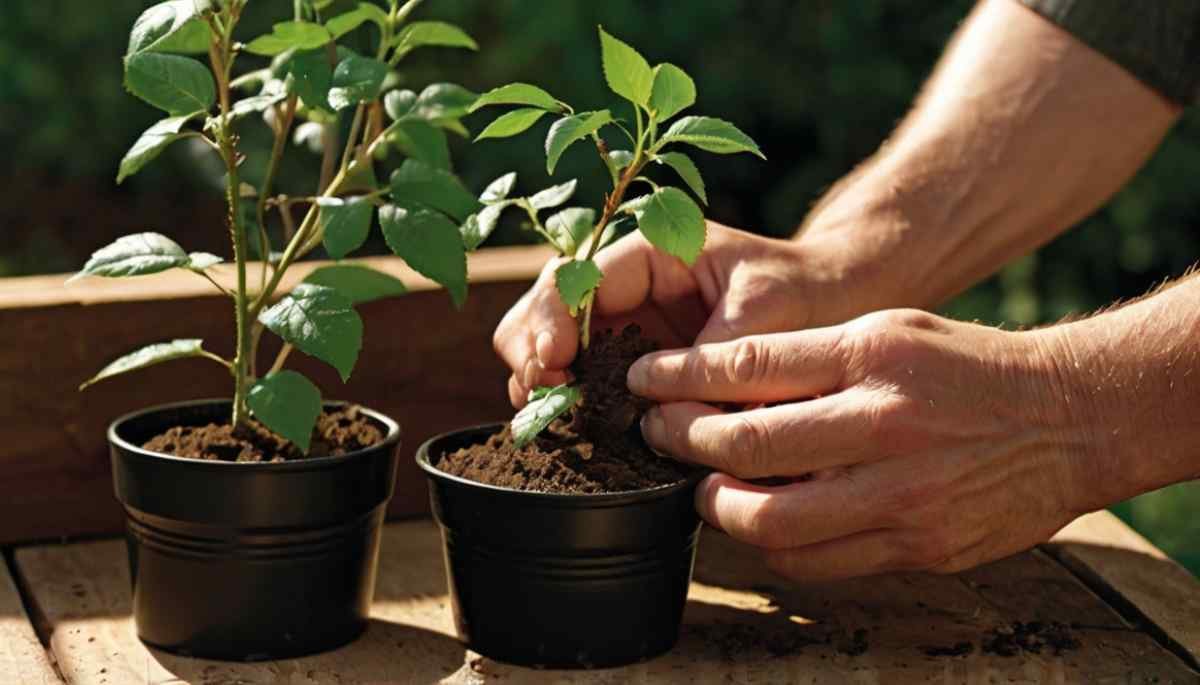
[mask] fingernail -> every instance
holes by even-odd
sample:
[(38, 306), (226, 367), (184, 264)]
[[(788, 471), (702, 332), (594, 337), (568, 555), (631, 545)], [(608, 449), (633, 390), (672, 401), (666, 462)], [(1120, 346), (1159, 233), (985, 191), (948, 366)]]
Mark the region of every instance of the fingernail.
[(533, 389), (536, 385), (542, 369), (538, 360), (534, 358), (529, 358), (526, 363), (522, 373), (523, 383), (526, 389)]
[(550, 358), (553, 352), (554, 342), (554, 335), (549, 331), (542, 331), (537, 335), (535, 345), (535, 350), (538, 361), (543, 368), (549, 368), (550, 364)]
[(652, 448), (664, 445), (666, 437), (666, 429), (661, 410), (657, 407), (653, 407), (644, 414), (641, 423), (641, 429), (644, 439)]
[(633, 363), (630, 367), (627, 373), (627, 385), (630, 391), (640, 395), (648, 391), (650, 382), (650, 372), (649, 363), (646, 357), (642, 357)]

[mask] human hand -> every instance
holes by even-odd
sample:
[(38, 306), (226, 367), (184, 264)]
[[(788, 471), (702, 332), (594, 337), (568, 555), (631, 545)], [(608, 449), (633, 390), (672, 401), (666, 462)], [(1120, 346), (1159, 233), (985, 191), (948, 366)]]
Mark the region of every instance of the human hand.
[[(638, 233), (629, 235), (597, 255), (596, 261), (606, 276), (597, 290), (593, 328), (619, 328), (637, 322), (648, 336), (669, 347), (725, 341), (745, 335), (790, 330), (840, 320), (834, 305), (842, 303), (844, 289), (833, 289), (826, 253), (794, 242), (764, 238), (709, 222), (707, 244), (693, 268), (655, 249)], [(524, 406), (529, 390), (538, 385), (555, 385), (566, 381), (566, 369), (576, 356), (579, 342), (578, 325), (559, 298), (553, 275), (562, 260), (554, 260), (544, 268), (537, 282), (509, 311), (494, 333), (495, 350), (513, 371), (508, 386), (513, 406)]]
[[(719, 470), (701, 483), (696, 499), (698, 510), (710, 524), (763, 549), (769, 567), (796, 580), (830, 579), (904, 570), (955, 572), (1020, 551), (1045, 540), (1079, 514), (1097, 508), (1089, 482), (1100, 470), (1080, 447), (1085, 438), (1064, 407), (1056, 368), (1037, 332), (1016, 333), (946, 320), (920, 311), (896, 310), (867, 315), (842, 326), (762, 336), (646, 355), (629, 370), (630, 390), (663, 403), (645, 416), (642, 430), (649, 444), (662, 453)], [(798, 477), (815, 472), (816, 478), (773, 487), (747, 481), (767, 477)], [(723, 413), (708, 403), (756, 404), (746, 411)]]

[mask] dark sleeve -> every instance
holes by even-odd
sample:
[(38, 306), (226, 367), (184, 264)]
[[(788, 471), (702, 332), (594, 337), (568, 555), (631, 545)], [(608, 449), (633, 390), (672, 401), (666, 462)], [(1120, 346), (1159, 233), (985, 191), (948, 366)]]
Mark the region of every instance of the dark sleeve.
[(1191, 104), (1200, 100), (1200, 0), (1019, 0), (1025, 5), (1057, 24), (1091, 47), (1105, 55), (1147, 84), (1181, 104)]

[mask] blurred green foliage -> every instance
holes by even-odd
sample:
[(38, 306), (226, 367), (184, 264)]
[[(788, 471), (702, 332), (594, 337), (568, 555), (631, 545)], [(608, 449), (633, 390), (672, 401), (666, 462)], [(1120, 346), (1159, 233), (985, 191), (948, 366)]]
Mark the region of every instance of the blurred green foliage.
[[(696, 110), (733, 121), (758, 141), (771, 160), (696, 155), (710, 187), (711, 218), (771, 235), (790, 234), (822, 191), (873, 151), (903, 115), (954, 29), (973, 4), (968, 0), (762, 0), (720, 3), (635, 0), (604, 2), (547, 2), (531, 0), (429, 0), (418, 16), (458, 22), (481, 42), (481, 53), (431, 50), (412, 56), (405, 73), (410, 86), (452, 80), (476, 91), (517, 80), (536, 82), (579, 108), (620, 107), (597, 77), (597, 23), (639, 48), (654, 62), (671, 61), (695, 76), (700, 95)], [(194, 150), (179, 145), (120, 190), (111, 184), (120, 156), (157, 114), (122, 91), (120, 62), (130, 24), (149, 1), (111, 0), (101, 3), (43, 0), (9, 3), (0, 26), (0, 144), (8, 163), (0, 168), (0, 276), (73, 269), (93, 249), (107, 241), (105, 221), (151, 217), (158, 225), (119, 226), (121, 232), (159, 227), (195, 249), (220, 249), (219, 209), (200, 214), (204, 221), (171, 215), (172, 207), (218, 206), (219, 170)], [(1040, 324), (1141, 294), (1163, 279), (1179, 275), (1200, 256), (1200, 200), (1193, 174), (1200, 166), (1200, 118), (1193, 111), (1184, 118), (1145, 169), (1105, 208), (1071, 232), (948, 304), (944, 310), (954, 317), (1015, 325)], [(1200, 485), (1192, 482), (1116, 506), (1117, 511), (1167, 551), (1200, 573)], [(518, 170), (525, 191), (549, 185), (533, 132), (514, 140), (454, 144), (459, 174), (475, 190), (507, 170)], [(598, 199), (604, 187), (603, 169), (581, 145), (566, 155), (555, 180), (580, 177), (582, 198)], [(315, 159), (299, 148), (290, 151), (282, 186), (309, 184)], [(287, 2), (253, 2), (249, 30), (265, 27)], [(254, 155), (268, 144), (265, 127), (245, 126), (253, 177)], [(530, 239), (515, 226), (504, 226), (498, 238), (510, 242)], [(56, 203), (55, 211), (36, 205), (32, 197)], [(491, 115), (469, 122), (477, 132)]]

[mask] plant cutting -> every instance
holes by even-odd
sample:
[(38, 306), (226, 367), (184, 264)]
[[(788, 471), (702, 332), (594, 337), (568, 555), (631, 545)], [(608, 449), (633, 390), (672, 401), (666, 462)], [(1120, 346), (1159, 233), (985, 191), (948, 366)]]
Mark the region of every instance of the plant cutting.
[[(149, 7), (135, 22), (123, 64), (126, 90), (166, 114), (133, 144), (119, 166), (118, 183), (135, 174), (177, 140), (195, 141), (221, 161), (235, 285), (223, 285), (213, 272), (223, 257), (189, 251), (159, 232), (125, 236), (94, 253), (77, 277), (140, 277), (180, 268), (207, 280), (230, 301), (234, 320), (234, 354), (224, 359), (195, 338), (154, 343), (113, 361), (81, 387), (171, 360), (199, 357), (231, 378), (231, 398), (150, 408), (119, 419), (109, 429), (116, 494), (126, 510), (135, 617), (141, 639), (163, 649), (199, 656), (232, 659), (276, 658), (326, 649), (351, 640), (365, 628), (373, 590), (380, 529), (395, 475), (399, 428), (392, 419), (359, 406), (325, 401), (315, 383), (285, 365), (295, 349), (331, 365), (345, 382), (357, 363), (364, 328), (355, 305), (406, 292), (400, 279), (341, 259), (364, 244), (377, 214), (386, 244), (416, 271), (445, 286), (456, 306), (467, 296), (466, 248), (457, 225), (481, 206), (451, 172), (446, 133), (466, 134), (460, 121), (476, 95), (454, 84), (434, 84), (418, 92), (398, 89), (397, 65), (415, 49), (432, 46), (477, 48), (465, 32), (441, 21), (409, 21), (420, 0), (387, 3), (295, 0), (288, 17), (263, 35), (243, 37), (238, 29), (249, 0), (169, 0)], [(317, 140), (322, 167), (312, 192), (282, 192), (275, 186), (281, 162), (291, 139), (305, 145)], [(261, 171), (250, 173), (241, 142), (242, 129), (267, 124), (274, 143)], [(321, 246), (338, 263), (313, 270), (289, 293), (280, 288), (285, 275), (298, 260)], [(269, 366), (258, 359), (260, 343), (267, 333), (281, 338), (281, 349)], [(348, 36), (375, 49), (364, 55), (338, 43)], [(388, 184), (377, 181), (380, 165), (393, 168)], [(294, 207), (304, 208), (302, 221), (294, 222)]]
[[(572, 180), (525, 197), (514, 197), (515, 175), (501, 177), (479, 198), (484, 206), (463, 223), (468, 244), (488, 237), (504, 211), (519, 210), (532, 229), (561, 253), (555, 275), (558, 293), (580, 326), (581, 349), (570, 384), (534, 389), (527, 404), (508, 425), (473, 428), (435, 438), (420, 449), (417, 460), (431, 480), (435, 515), (443, 529), (456, 619), (461, 634), (474, 650), (501, 660), (545, 666), (608, 666), (640, 660), (668, 650), (677, 638), (700, 524), (691, 502), (700, 473), (650, 452), (636, 426), (647, 402), (630, 394), (624, 382), (630, 364), (656, 346), (634, 326), (619, 332), (591, 330), (596, 289), (605, 277), (595, 255), (627, 230), (638, 230), (657, 248), (691, 266), (704, 248), (706, 225), (700, 204), (683, 189), (651, 177), (653, 170), (670, 171), (703, 203), (707, 197), (700, 170), (685, 151), (688, 147), (723, 154), (744, 152), (763, 156), (756, 144), (730, 122), (703, 116), (677, 117), (696, 102), (695, 82), (681, 69), (668, 63), (652, 67), (635, 49), (600, 29), (603, 73), (611, 90), (629, 102), (632, 117), (621, 119), (608, 110), (580, 111), (536, 86), (518, 82), (483, 93), (470, 109), (502, 105), (517, 106), (485, 127), (478, 139), (517, 136), (547, 116), (554, 118), (545, 141), (548, 174), (573, 144), (586, 141), (594, 147), (612, 187), (599, 207), (569, 206), (577, 184)], [(620, 147), (610, 145), (606, 132), (623, 139)]]

